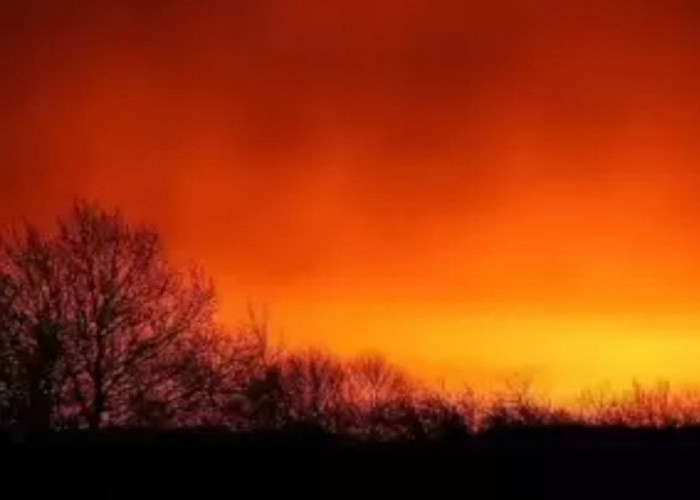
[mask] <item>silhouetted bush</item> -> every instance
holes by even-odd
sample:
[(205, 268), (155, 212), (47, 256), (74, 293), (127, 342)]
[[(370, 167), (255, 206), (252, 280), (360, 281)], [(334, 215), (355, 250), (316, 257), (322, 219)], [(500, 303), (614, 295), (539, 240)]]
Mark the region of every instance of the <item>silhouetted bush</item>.
[(488, 429), (499, 428), (558, 426), (572, 423), (576, 420), (570, 413), (562, 409), (553, 407), (549, 401), (538, 399), (532, 392), (528, 381), (518, 380), (509, 384), (504, 391), (496, 394), (483, 410), (480, 427)]

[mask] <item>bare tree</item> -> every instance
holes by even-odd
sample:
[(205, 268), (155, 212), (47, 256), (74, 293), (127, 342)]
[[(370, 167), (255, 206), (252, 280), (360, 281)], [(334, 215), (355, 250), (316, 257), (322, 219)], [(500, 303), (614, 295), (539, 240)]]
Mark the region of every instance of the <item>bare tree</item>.
[(412, 388), (411, 383), (403, 372), (388, 362), (381, 355), (369, 354), (352, 359), (348, 364), (350, 379), (348, 386), (352, 399), (369, 409), (374, 408), (394, 399), (404, 399), (409, 396)]
[(59, 219), (57, 233), (42, 234), (31, 228), (3, 242), (0, 254), (0, 354), (4, 358), (0, 387), (12, 401), (8, 406), (24, 409), (26, 415), (16, 417), (27, 425), (41, 428), (70, 425), (96, 429), (104, 426), (155, 424), (164, 425), (191, 422), (195, 407), (203, 416), (203, 401), (215, 399), (214, 386), (220, 387), (231, 381), (235, 367), (220, 368), (241, 360), (239, 346), (233, 339), (226, 345), (213, 318), (215, 303), (212, 284), (198, 272), (180, 272), (167, 264), (157, 233), (149, 228), (130, 226), (119, 212), (109, 213), (88, 204), (76, 204), (68, 217)]
[(479, 427), (489, 428), (539, 427), (550, 425), (560, 425), (572, 422), (572, 417), (564, 408), (555, 408), (548, 399), (537, 396), (532, 389), (532, 382), (530, 378), (517, 376), (505, 382), (505, 390), (495, 392), (485, 406)]
[(44, 285), (55, 279), (59, 271), (56, 260), (47, 242), (43, 240), (35, 230), (28, 229), (22, 241), (24, 252), (20, 253), (17, 247), (5, 246), (0, 263), (0, 356), (3, 362), (0, 374), (3, 391), (3, 421), (7, 424), (16, 424), (20, 422), (29, 427), (37, 429), (48, 428), (52, 422), (52, 409), (58, 389), (59, 352), (58, 339), (61, 329), (56, 312), (63, 296), (55, 289)]
[(258, 426), (265, 428), (275, 428), (302, 424), (324, 429), (328, 431), (339, 432), (343, 430), (347, 421), (347, 402), (345, 398), (344, 385), (346, 381), (346, 370), (340, 361), (331, 355), (321, 350), (311, 349), (303, 352), (281, 352), (267, 361), (266, 368), (250, 383), (247, 393), (251, 407), (250, 419)]
[(250, 427), (247, 396), (246, 392), (252, 379), (263, 370), (267, 351), (267, 325), (259, 322), (252, 315), (249, 322), (232, 329), (222, 328), (192, 337), (180, 365), (171, 371), (172, 377), (178, 381), (177, 387), (185, 393), (177, 397), (180, 402), (178, 406), (171, 405), (176, 412), (178, 425), (197, 426), (221, 426), (231, 429), (245, 429)]
[(355, 409), (355, 432), (373, 438), (395, 438), (406, 433), (406, 425), (414, 416), (413, 397), (415, 388), (414, 384), (403, 372), (379, 355), (371, 354), (358, 357), (349, 361), (347, 366), (348, 372), (348, 379), (345, 390)]

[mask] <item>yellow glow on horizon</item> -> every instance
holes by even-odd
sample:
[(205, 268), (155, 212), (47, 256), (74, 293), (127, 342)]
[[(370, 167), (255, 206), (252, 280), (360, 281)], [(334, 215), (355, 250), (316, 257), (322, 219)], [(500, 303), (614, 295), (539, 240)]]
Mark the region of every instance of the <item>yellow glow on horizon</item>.
[[(327, 346), (344, 357), (369, 352), (380, 352), (412, 373), (431, 382), (440, 382), (455, 390), (466, 384), (480, 390), (498, 389), (515, 376), (530, 379), (536, 392), (560, 402), (572, 402), (585, 390), (603, 386), (616, 390), (626, 390), (636, 381), (651, 385), (664, 380), (676, 388), (693, 387), (699, 382), (696, 353), (700, 352), (700, 314), (681, 313), (615, 314), (548, 313), (527, 307), (513, 308), (507, 313), (500, 306), (489, 312), (482, 308), (476, 311), (466, 307), (434, 305), (325, 302), (321, 304), (299, 304), (271, 309), (271, 326), (274, 339), (290, 347)], [(230, 316), (240, 318), (240, 312)]]

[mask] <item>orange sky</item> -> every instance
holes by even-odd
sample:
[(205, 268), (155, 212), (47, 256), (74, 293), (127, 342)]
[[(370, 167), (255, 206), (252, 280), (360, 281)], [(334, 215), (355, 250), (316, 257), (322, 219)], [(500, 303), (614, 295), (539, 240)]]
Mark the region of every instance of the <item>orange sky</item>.
[(695, 0), (624, 1), (257, 0), (194, 2), (0, 0), (0, 222), (50, 219), (77, 195), (120, 206), (132, 217), (157, 224), (177, 262), (200, 262), (218, 282), (225, 318), (241, 317), (247, 297), (270, 304), (274, 324), (289, 344), (322, 343), (343, 354), (378, 349), (422, 375), (493, 383), (514, 372), (528, 373), (549, 393), (561, 396), (600, 382), (626, 383), (634, 376), (684, 383), (700, 380), (700, 204), (700, 7)]

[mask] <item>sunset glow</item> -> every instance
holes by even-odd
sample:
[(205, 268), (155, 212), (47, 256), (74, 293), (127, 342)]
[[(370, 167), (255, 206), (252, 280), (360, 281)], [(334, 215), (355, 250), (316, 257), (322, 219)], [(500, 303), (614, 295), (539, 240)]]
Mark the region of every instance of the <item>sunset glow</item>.
[(0, 2), (0, 226), (27, 220), (48, 224), (77, 197), (95, 200), (158, 227), (175, 262), (200, 264), (217, 282), (222, 316), (232, 324), (244, 316), (248, 300), (269, 307), (274, 335), (289, 345), (323, 345), (343, 355), (376, 350), (425, 379), (493, 386), (516, 373), (531, 376), (538, 387), (557, 398), (572, 398), (583, 388), (607, 383), (621, 388), (635, 378), (689, 386), (700, 382), (700, 175), (700, 8), (694, 0), (583, 1), (305, 0), (268, 1), (134, 2)]

